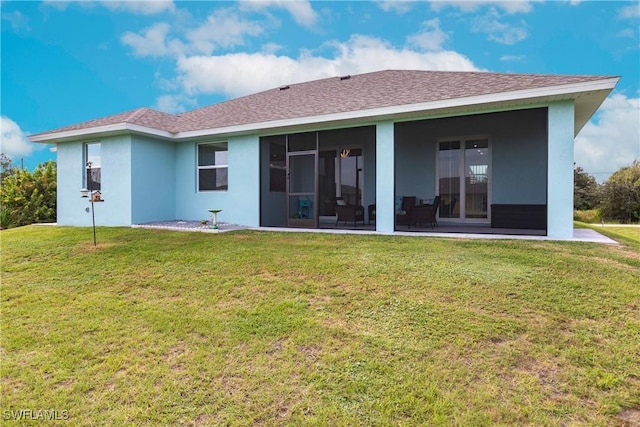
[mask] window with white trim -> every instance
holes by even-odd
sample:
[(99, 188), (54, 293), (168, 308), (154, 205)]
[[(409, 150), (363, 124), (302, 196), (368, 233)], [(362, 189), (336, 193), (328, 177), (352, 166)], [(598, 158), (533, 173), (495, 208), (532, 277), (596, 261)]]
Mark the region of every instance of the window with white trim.
[(86, 171), (83, 183), (84, 187), (92, 191), (101, 191), (101, 143), (86, 143), (85, 146), (84, 166)]
[(227, 142), (219, 142), (217, 143), (210, 143), (198, 144), (197, 149), (198, 180), (197, 185), (198, 191), (226, 191), (228, 188), (228, 149)]

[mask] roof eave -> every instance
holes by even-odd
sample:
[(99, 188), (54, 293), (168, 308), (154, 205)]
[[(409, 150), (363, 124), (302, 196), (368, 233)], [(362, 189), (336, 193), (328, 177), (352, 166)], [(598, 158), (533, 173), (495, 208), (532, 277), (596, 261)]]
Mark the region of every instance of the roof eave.
[(28, 137), (32, 142), (54, 144), (90, 139), (96, 139), (125, 134), (134, 134), (148, 136), (168, 140), (173, 140), (176, 135), (172, 132), (129, 123), (118, 123), (88, 128), (57, 132), (45, 133), (34, 135)]

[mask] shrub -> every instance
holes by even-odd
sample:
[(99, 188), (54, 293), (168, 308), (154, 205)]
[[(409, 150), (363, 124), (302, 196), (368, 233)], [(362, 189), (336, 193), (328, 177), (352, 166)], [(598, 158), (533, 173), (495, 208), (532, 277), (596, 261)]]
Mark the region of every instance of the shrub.
[(574, 170), (574, 209), (579, 210), (589, 210), (597, 207), (600, 196), (600, 189), (594, 177), (585, 172), (582, 168), (578, 166)]
[(0, 190), (0, 202), (2, 209), (0, 220), (2, 228), (26, 225), (41, 222), (54, 222), (56, 218), (57, 178), (55, 162), (50, 161), (37, 166), (33, 173), (27, 170), (15, 169), (11, 175), (4, 177)]
[(575, 221), (579, 221), (584, 223), (588, 223), (592, 224), (601, 222), (601, 214), (599, 209), (593, 209), (589, 210), (574, 210), (574, 217), (573, 217)]
[(635, 222), (640, 221), (640, 160), (635, 160), (631, 166), (621, 168), (612, 175), (604, 184), (602, 190), (602, 196), (601, 209), (602, 215), (605, 220), (618, 220), (624, 223)]

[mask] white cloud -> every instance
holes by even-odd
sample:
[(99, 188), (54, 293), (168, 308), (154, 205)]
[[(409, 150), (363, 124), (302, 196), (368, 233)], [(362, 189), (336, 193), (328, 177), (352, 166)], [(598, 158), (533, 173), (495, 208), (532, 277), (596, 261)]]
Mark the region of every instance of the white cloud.
[(28, 139), (17, 123), (5, 116), (0, 116), (0, 123), (1, 134), (0, 143), (0, 151), (12, 158), (24, 156), (29, 156), (32, 152), (34, 148), (33, 144)]
[(172, 12), (175, 10), (175, 6), (172, 0), (128, 0), (124, 1), (108, 0), (101, 1), (102, 5), (112, 11), (123, 11), (136, 14), (151, 15), (166, 12)]
[(74, 1), (52, 0), (44, 0), (43, 4), (54, 8), (64, 12), (70, 4), (78, 4), (86, 8), (91, 8), (97, 5), (101, 5), (112, 11), (120, 11), (144, 15), (151, 15), (166, 12), (171, 12), (175, 11), (175, 6), (172, 0), (126, 0), (122, 1), (116, 0), (102, 0), (98, 2), (80, 0)]
[(319, 19), (318, 15), (314, 10), (309, 1), (298, 0), (294, 1), (290, 0), (252, 0), (240, 2), (240, 6), (245, 9), (255, 9), (278, 8), (285, 9), (299, 25), (309, 28), (315, 27)]
[(19, 31), (23, 30), (26, 31), (30, 31), (31, 29), (28, 22), (28, 18), (19, 11), (14, 11), (10, 13), (8, 12), (3, 12), (1, 15), (2, 20), (8, 21), (11, 25), (13, 31)]
[(189, 31), (186, 36), (191, 43), (190, 45), (193, 51), (205, 54), (211, 54), (218, 47), (228, 48), (244, 44), (245, 40), (245, 36), (257, 36), (262, 34), (263, 30), (257, 23), (245, 20), (238, 15), (234, 13), (229, 9), (220, 9), (208, 17), (207, 22), (193, 30)]
[(526, 13), (533, 11), (532, 1), (526, 0), (499, 0), (497, 1), (485, 0), (449, 1), (443, 0), (431, 0), (431, 9), (438, 12), (448, 7), (456, 8), (465, 13), (473, 13), (486, 6), (491, 6), (500, 8), (505, 12), (509, 14)]
[(489, 39), (505, 45), (512, 45), (527, 38), (528, 34), (526, 28), (526, 23), (522, 21), (517, 25), (500, 22), (501, 16), (496, 8), (492, 8), (486, 15), (475, 17), (472, 22), (471, 31), (481, 33), (486, 33)]
[(65, 11), (68, 6), (71, 2), (72, 1), (54, 0), (43, 0), (42, 3), (43, 5), (51, 7), (60, 11)]
[(187, 107), (192, 107), (192, 108), (196, 106), (196, 100), (187, 96), (183, 94), (165, 94), (157, 98), (156, 103), (153, 108), (161, 111), (174, 114), (181, 113), (187, 111)]
[(628, 6), (619, 9), (619, 15), (621, 18), (628, 19), (636, 18), (640, 17), (640, 3), (634, 2), (634, 3)]
[(615, 35), (622, 38), (633, 38), (635, 37), (635, 33), (633, 29), (629, 28), (619, 31), (619, 32)]
[(276, 43), (266, 43), (266, 44), (262, 46), (262, 52), (275, 54), (276, 53), (280, 50), (282, 50), (283, 46)]
[(507, 62), (522, 62), (526, 60), (526, 55), (504, 55), (500, 57), (500, 61)]
[(610, 174), (622, 167), (630, 165), (634, 159), (640, 158), (640, 98), (628, 98), (621, 94), (615, 94), (605, 100), (595, 117), (585, 125), (575, 140), (575, 162), (600, 182), (606, 180)]
[(400, 15), (408, 13), (412, 8), (414, 1), (390, 0), (381, 0), (376, 2), (381, 9), (386, 12), (394, 12)]
[(260, 36), (264, 30), (255, 22), (247, 21), (228, 9), (220, 9), (211, 14), (204, 23), (186, 32), (185, 42), (172, 35), (174, 31), (171, 25), (165, 22), (158, 22), (144, 29), (140, 33), (126, 32), (121, 36), (121, 42), (131, 47), (135, 56), (180, 56), (186, 54), (200, 54), (209, 55), (218, 48), (230, 48), (244, 44), (246, 36)]
[(201, 93), (220, 93), (230, 97), (240, 96), (272, 88), (285, 83), (292, 83), (339, 75), (356, 74), (385, 69), (415, 69), (476, 71), (477, 69), (469, 59), (458, 53), (450, 51), (420, 52), (408, 49), (396, 49), (386, 41), (366, 36), (356, 35), (345, 43), (332, 42), (330, 46), (334, 49), (334, 57), (315, 56), (310, 52), (303, 52), (296, 58), (285, 56), (277, 56), (271, 53), (235, 53), (216, 56), (196, 56), (179, 58), (177, 65), (178, 78), (185, 92), (192, 96)]
[(179, 40), (171, 39), (167, 37), (171, 27), (168, 23), (158, 22), (147, 28), (142, 31), (142, 35), (131, 32), (125, 32), (121, 38), (121, 42), (126, 45), (130, 46), (133, 50), (134, 55), (139, 56), (153, 56), (176, 55), (182, 54), (186, 50), (186, 46)]
[(440, 29), (440, 23), (439, 19), (436, 18), (429, 20), (422, 23), (422, 31), (408, 37), (407, 41), (413, 45), (428, 51), (440, 50), (444, 42), (448, 39), (448, 35)]

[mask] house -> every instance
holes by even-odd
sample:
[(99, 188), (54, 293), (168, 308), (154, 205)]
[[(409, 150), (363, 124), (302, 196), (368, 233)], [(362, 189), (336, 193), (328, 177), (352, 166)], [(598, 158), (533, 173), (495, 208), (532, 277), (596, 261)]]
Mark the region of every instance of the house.
[[(619, 77), (390, 70), (287, 85), (176, 115), (143, 108), (29, 136), (32, 141), (58, 145), (58, 224), (80, 226), (92, 223), (79, 192), (90, 179), (104, 201), (95, 207), (99, 225), (121, 226), (174, 219), (197, 220), (207, 217), (209, 208), (223, 209), (224, 220), (249, 226), (317, 227), (325, 221), (335, 221), (336, 198), (365, 207), (367, 223), (374, 218), (375, 230), (388, 233), (402, 228), (397, 216), (404, 196), (411, 196), (416, 203), (427, 203), (439, 195), (438, 223), (467, 224), (542, 230), (548, 236), (563, 238), (572, 236), (574, 138), (617, 84)], [(86, 173), (86, 162), (92, 162), (91, 177)]]

